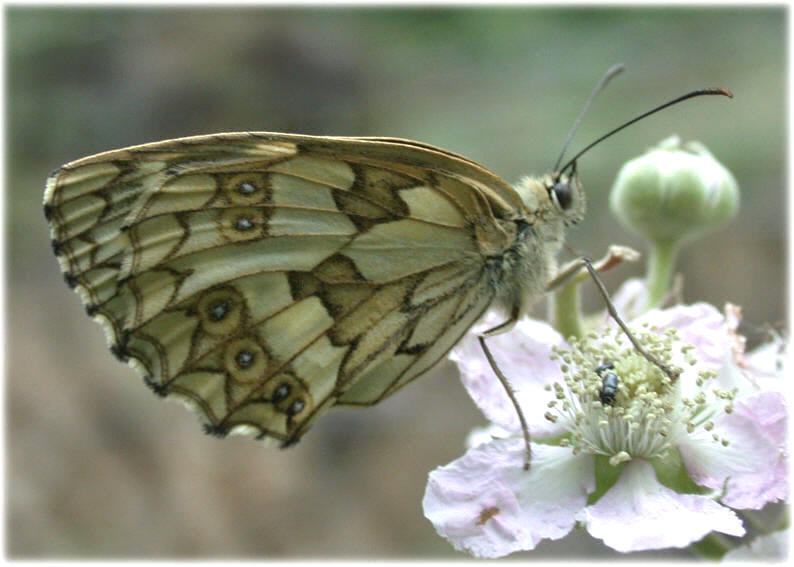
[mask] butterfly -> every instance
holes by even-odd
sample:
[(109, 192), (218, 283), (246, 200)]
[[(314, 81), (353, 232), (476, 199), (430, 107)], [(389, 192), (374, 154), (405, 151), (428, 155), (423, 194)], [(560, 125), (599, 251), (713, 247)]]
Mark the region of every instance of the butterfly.
[(99, 154), (68, 163), (51, 174), (45, 186), (44, 213), (50, 225), (52, 245), (68, 285), (80, 295), (88, 315), (103, 325), (112, 354), (134, 367), (157, 395), (178, 397), (197, 412), (210, 435), (251, 434), (269, 445), (292, 446), (319, 417), (335, 405), (373, 406), (432, 368), (492, 306), (503, 310), (507, 320), (479, 337), (482, 348), (518, 413), (523, 428), (527, 470), (531, 454), (529, 432), (511, 387), (490, 355), (483, 336), (507, 331), (544, 293), (584, 266), (593, 276), (612, 315), (642, 355), (672, 376), (671, 371), (644, 350), (619, 318), (587, 258), (557, 273), (556, 257), (568, 227), (584, 218), (585, 196), (576, 171), (576, 160), (592, 147), (635, 122), (673, 104), (702, 95), (733, 96), (726, 89), (700, 89), (654, 108), (599, 137), (559, 168), (566, 147), (595, 95), (625, 67), (616, 64), (602, 77), (573, 126), (551, 175), (524, 178), (514, 186), (468, 158), (424, 143), (396, 138), (337, 137), (249, 132), (190, 137), (135, 146)]
[(513, 187), (474, 161), (431, 145), (402, 139), (311, 136), (273, 133), (229, 133), (163, 141), (103, 153), (65, 164), (47, 179), (44, 206), (54, 249), (68, 285), (79, 294), (88, 314), (103, 326), (112, 354), (134, 367), (157, 394), (182, 399), (198, 413), (208, 434), (250, 434), (270, 445), (288, 446), (299, 440), (320, 416), (336, 405), (369, 406), (378, 403), (433, 367), (490, 307), (500, 306), (512, 322), (526, 312), (556, 272), (556, 257), (567, 227), (583, 219), (586, 199), (575, 172), (524, 179)]

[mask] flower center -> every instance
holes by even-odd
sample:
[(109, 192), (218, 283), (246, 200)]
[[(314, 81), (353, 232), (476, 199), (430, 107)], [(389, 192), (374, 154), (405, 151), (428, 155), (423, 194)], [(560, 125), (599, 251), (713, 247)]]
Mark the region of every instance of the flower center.
[[(699, 390), (692, 400), (681, 397), (679, 384), (674, 382), (663, 372), (626, 343), (619, 330), (600, 336), (593, 334), (572, 343), (571, 350), (556, 349), (556, 357), (562, 361), (564, 384), (556, 383), (552, 387), (555, 399), (550, 402), (546, 418), (566, 425), (569, 434), (563, 442), (577, 453), (582, 451), (609, 456), (613, 465), (636, 458), (651, 459), (665, 457), (681, 436), (701, 426), (708, 430), (714, 425), (709, 420), (719, 408), (707, 403), (706, 393)], [(670, 366), (676, 335), (674, 329), (663, 332), (634, 332), (637, 339), (664, 364)], [(681, 350), (688, 364), (695, 364), (691, 346), (684, 346)], [(714, 373), (702, 372), (696, 386), (700, 389)], [(729, 394), (715, 391), (716, 398), (733, 399)], [(714, 439), (726, 444), (723, 439)]]

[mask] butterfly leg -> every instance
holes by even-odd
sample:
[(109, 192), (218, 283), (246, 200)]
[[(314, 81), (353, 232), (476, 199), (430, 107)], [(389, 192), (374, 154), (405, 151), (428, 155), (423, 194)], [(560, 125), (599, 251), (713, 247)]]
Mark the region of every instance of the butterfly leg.
[[(486, 343), (486, 339), (489, 334), (484, 333), (477, 336), (482, 348), (494, 372), (505, 390), (515, 409), (520, 422), (524, 438), (525, 448), (524, 470), (529, 470), (531, 458), (530, 434), (526, 420), (516, 397), (515, 392), (507, 378), (500, 370)], [(510, 328), (515, 322), (508, 321)], [(494, 329), (499, 329), (505, 325), (503, 324)], [(494, 331), (492, 328), (489, 332)]]
[(496, 326), (485, 331), (480, 334), (481, 337), (490, 337), (507, 332), (513, 328), (519, 319), (519, 307), (516, 303), (512, 309), (509, 318), (505, 321)]
[[(588, 271), (603, 298), (609, 314), (622, 330), (638, 352), (650, 362), (659, 368), (675, 382), (679, 375), (646, 350), (636, 339), (618, 313), (596, 269), (588, 258), (583, 257), (569, 263), (560, 272), (547, 286), (547, 290), (551, 290), (561, 285), (576, 275), (584, 268)], [(618, 258), (609, 254), (605, 261), (599, 263), (599, 269), (603, 270), (612, 265)]]
[[(611, 245), (608, 250), (605, 256), (595, 263), (595, 270), (598, 272), (603, 272), (612, 268), (625, 261), (637, 261), (640, 257), (640, 253), (630, 247), (615, 245)], [(582, 253), (580, 257), (567, 263), (560, 269), (555, 277), (545, 285), (546, 291), (553, 291), (581, 273), (584, 267), (584, 260), (587, 258)], [(576, 252), (569, 248), (570, 252)]]

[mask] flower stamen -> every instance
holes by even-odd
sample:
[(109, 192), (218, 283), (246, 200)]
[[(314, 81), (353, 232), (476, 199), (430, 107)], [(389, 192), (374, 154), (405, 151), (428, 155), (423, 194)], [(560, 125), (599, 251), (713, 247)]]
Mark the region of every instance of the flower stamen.
[[(700, 427), (710, 432), (714, 427), (715, 405), (707, 403), (709, 396), (701, 389), (691, 398), (681, 398), (679, 385), (622, 339), (620, 332), (616, 330), (601, 337), (592, 333), (580, 340), (571, 339), (571, 350), (555, 349), (555, 357), (564, 362), (564, 384), (556, 383), (550, 388), (554, 393), (555, 400), (549, 403), (546, 417), (549, 421), (566, 423), (569, 430), (568, 445), (575, 451), (607, 456), (616, 464), (635, 458), (652, 459), (665, 457), (677, 441), (680, 434), (689, 433)], [(675, 329), (658, 330), (645, 325), (637, 334), (638, 340), (666, 365), (671, 365), (674, 344), (679, 341)], [(714, 389), (711, 394), (714, 400), (725, 400), (723, 411), (730, 412), (737, 392)], [(693, 345), (682, 345), (679, 350), (687, 364), (695, 364)], [(700, 372), (697, 384), (702, 387), (715, 377), (713, 373)], [(725, 445), (727, 441), (715, 435), (714, 441)]]

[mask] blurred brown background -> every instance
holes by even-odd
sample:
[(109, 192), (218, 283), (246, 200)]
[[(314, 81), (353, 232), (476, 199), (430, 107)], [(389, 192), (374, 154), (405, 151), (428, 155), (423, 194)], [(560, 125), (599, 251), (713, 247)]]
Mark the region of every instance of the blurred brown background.
[[(484, 423), (447, 363), (376, 408), (330, 412), (296, 448), (281, 452), (262, 449), (247, 437), (218, 440), (202, 434), (194, 416), (177, 404), (158, 401), (131, 370), (108, 354), (101, 328), (87, 319), (77, 297), (65, 286), (52, 252), (41, 206), (45, 176), (62, 163), (104, 150), (185, 135), (242, 130), (405, 137), (438, 145), (477, 160), (510, 181), (551, 167), (587, 95), (609, 65), (623, 61), (628, 68), (595, 103), (572, 145), (573, 151), (627, 118), (696, 87), (722, 86), (733, 90), (736, 99), (697, 99), (643, 121), (589, 153), (578, 165), (588, 196), (588, 217), (568, 238), (573, 246), (598, 256), (611, 242), (643, 246), (608, 215), (606, 194), (620, 165), (670, 134), (702, 141), (737, 177), (744, 197), (740, 216), (730, 226), (684, 249), (685, 299), (743, 304), (746, 320), (758, 325), (785, 317), (786, 8), (738, 9), (579, 8), (443, 9), (194, 9), (20, 8), (6, 9), (7, 104), (6, 109), (7, 300), (6, 543), (9, 555), (19, 558), (319, 558), (460, 558), (422, 516), (421, 501), (428, 471), (461, 455), (464, 437), (473, 426)], [(528, 558), (612, 556), (587, 536), (578, 533), (560, 542), (545, 542)], [(639, 265), (619, 269), (606, 281), (611, 287), (644, 269)], [(676, 551), (642, 555), (676, 557)]]

